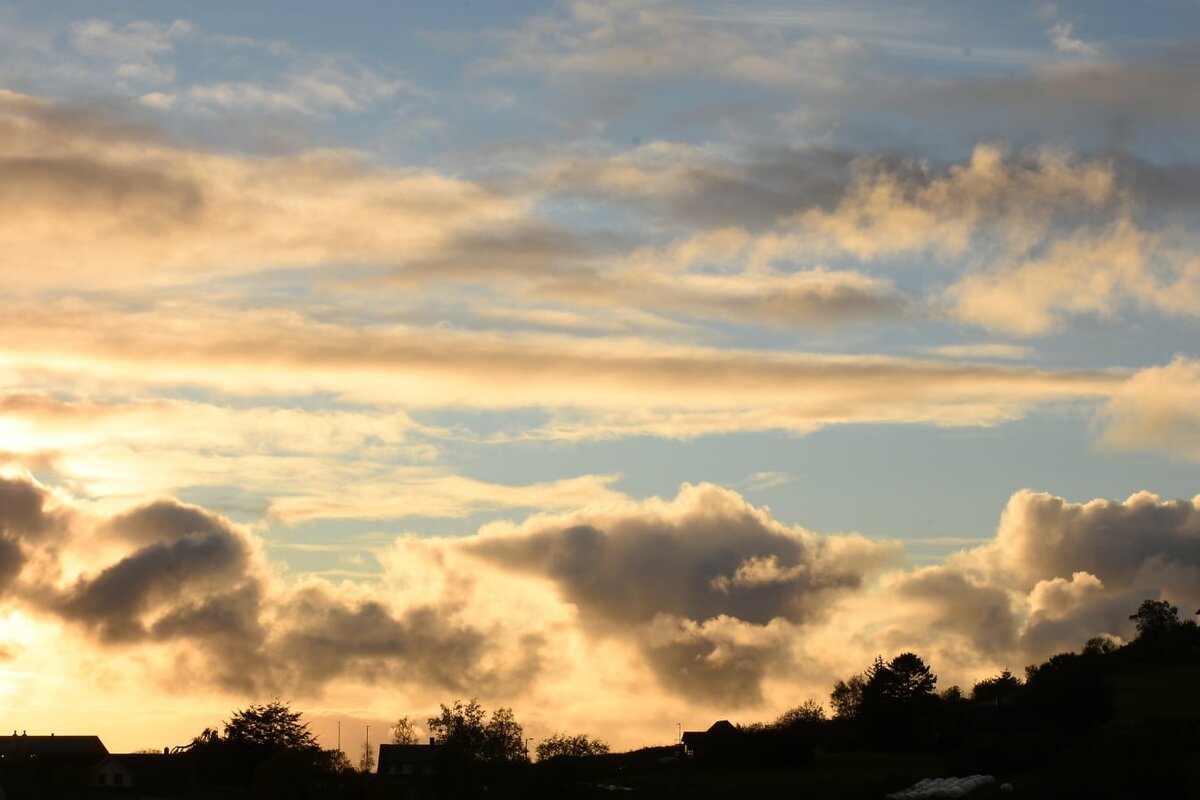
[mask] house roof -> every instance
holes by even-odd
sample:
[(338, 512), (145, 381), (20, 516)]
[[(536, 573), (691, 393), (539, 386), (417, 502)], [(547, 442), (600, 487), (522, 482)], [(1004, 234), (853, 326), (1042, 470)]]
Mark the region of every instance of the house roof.
[(6, 756), (21, 755), (108, 755), (108, 750), (96, 735), (40, 736), (22, 735), (0, 736), (0, 755)]
[(441, 746), (425, 744), (407, 744), (403, 745), (385, 744), (380, 746), (377, 771), (385, 772), (387, 767), (392, 765), (428, 763), (436, 759), (441, 750)]
[(691, 746), (697, 743), (705, 741), (711, 737), (716, 739), (731, 735), (735, 735), (739, 733), (737, 727), (727, 720), (719, 720), (712, 725), (705, 731), (687, 731), (682, 734), (681, 741), (686, 745)]

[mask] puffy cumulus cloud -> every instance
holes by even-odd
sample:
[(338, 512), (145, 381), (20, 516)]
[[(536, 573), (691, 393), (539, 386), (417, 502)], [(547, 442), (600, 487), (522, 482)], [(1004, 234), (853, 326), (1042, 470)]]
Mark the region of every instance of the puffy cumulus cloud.
[(1121, 451), (1151, 451), (1164, 452), (1186, 460), (1200, 461), (1200, 362), (1184, 357), (1177, 357), (1167, 365), (1145, 369), (1130, 377), (1097, 414), (1102, 430), (1099, 442), (1101, 446)]
[[(1086, 572), (1100, 579), (1110, 591), (1146, 588), (1139, 585), (1151, 563), (1178, 564), (1193, 569), (1200, 567), (1200, 502), (1179, 500), (1163, 501), (1149, 492), (1138, 493), (1123, 501), (1096, 500), (1079, 505), (1051, 495), (1024, 491), (1013, 496), (1002, 515), (995, 542), (984, 547), (977, 555), (995, 565), (999, 576), (1016, 587), (1029, 591), (1040, 581), (1071, 577), (1077, 572)], [(1170, 590), (1178, 591), (1184, 587), (1171, 585)]]
[(1200, 501), (1164, 501), (1146, 492), (1121, 501), (1097, 500), (1076, 504), (1052, 495), (1023, 491), (1011, 497), (993, 540), (950, 556), (942, 564), (885, 573), (859, 591), (838, 597), (829, 605), (825, 623), (803, 627), (793, 659), (819, 664), (825, 675), (858, 672), (877, 654), (889, 655), (908, 650), (920, 653), (941, 677), (941, 685), (969, 685), (1004, 668), (1016, 670), (1062, 651), (1079, 649), (1087, 639), (1098, 636), (1127, 641), (1135, 632), (1128, 617), (1146, 598), (1164, 598), (1188, 610), (1200, 602), (1196, 589), (1200, 574)]
[(554, 418), (536, 436), (612, 435), (624, 430), (679, 437), (717, 431), (779, 429), (805, 431), (825, 425), (858, 421), (925, 422), (947, 425), (995, 424), (1045, 402), (1086, 400), (1107, 395), (1120, 376), (1101, 372), (1060, 372), (934, 360), (786, 353), (663, 344), (640, 339), (518, 335), (400, 326), (371, 328), (314, 321), (291, 311), (216, 311), (200, 314), (178, 307), (110, 314), (85, 304), (8, 305), (0, 316), (0, 333), (8, 334), (3, 350), (7, 363), (39, 374), (42, 385), (55, 386), (54, 373), (121, 386), (197, 386), (235, 394), (331, 392), (349, 400), (392, 403), (402, 400), (407, 408), (548, 409)]
[(853, 536), (824, 537), (783, 525), (730, 491), (710, 485), (684, 486), (674, 500), (617, 505), (558, 517), (536, 516), (517, 527), (496, 526), (463, 547), (479, 558), (503, 568), (548, 579), (579, 613), (580, 621), (605, 636), (634, 636), (660, 682), (669, 689), (713, 701), (743, 704), (761, 701), (761, 682), (773, 665), (786, 662), (787, 637), (780, 632), (784, 623), (802, 623), (820, 615), (830, 597), (859, 588), (866, 578), (898, 555), (898, 546)]
[(58, 550), (70, 534), (70, 515), (48, 491), (30, 479), (0, 475), (0, 596), (6, 593), (22, 576), (24, 571), (54, 575)]
[(349, 603), (335, 596), (331, 587), (308, 586), (288, 595), (289, 612), (282, 632), (277, 634), (277, 654), (291, 684), (310, 692), (334, 680), (350, 678), (368, 682), (391, 682), (430, 683), (452, 693), (490, 696), (521, 695), (539, 676), (543, 641), (535, 632), (519, 637), (508, 664), (496, 659), (496, 644), (490, 640), (488, 632), (456, 618), (448, 607), (420, 602), (397, 612), (375, 599), (362, 599)]
[(1146, 201), (1159, 193), (1154, 175), (1132, 180), (1129, 175), (1147, 171), (1127, 163), (1122, 168), (1108, 160), (1084, 159), (1062, 150), (1044, 149), (1014, 156), (993, 145), (978, 145), (968, 161), (938, 169), (919, 162), (861, 158), (851, 164), (853, 178), (834, 208), (806, 210), (792, 217), (793, 229), (780, 229), (773, 238), (797, 251), (803, 241), (820, 252), (870, 261), (928, 253), (962, 270), (956, 278), (930, 298), (944, 302), (950, 317), (998, 331), (1028, 336), (1046, 334), (1078, 315), (1110, 316), (1131, 303), (1169, 314), (1194, 316), (1200, 312), (1200, 269), (1194, 256), (1194, 238), (1175, 219), (1153, 219)]
[(25, 477), (0, 483), (0, 516), (5, 538), (29, 553), (49, 535), (62, 541), (60, 569), (32, 571), (27, 561), (10, 578), (0, 628), (16, 669), (34, 663), (39, 641), (66, 642), (80, 654), (74, 679), (121, 685), (113, 670), (144, 685), (171, 684), (201, 698), (212, 690), (255, 695), (281, 691), (308, 698), (359, 697), (366, 708), (384, 697), (421, 713), (454, 695), (478, 694), (490, 705), (511, 705), (539, 731), (569, 723), (628, 746), (656, 739), (662, 718), (702, 721), (734, 710), (763, 719), (795, 703), (797, 696), (823, 697), (835, 680), (863, 669), (875, 655), (914, 650), (926, 658), (945, 684), (968, 685), (1005, 667), (1016, 669), (1099, 635), (1126, 639), (1134, 629), (1127, 617), (1145, 597), (1162, 597), (1191, 609), (1200, 577), (1200, 501), (1165, 501), (1144, 492), (1123, 501), (1075, 502), (1025, 491), (1012, 496), (993, 539), (929, 567), (907, 568), (900, 545), (849, 535), (820, 535), (784, 524), (727, 489), (686, 485), (675, 498), (601, 504), (562, 514), (536, 514), (519, 523), (495, 523), (468, 537), (401, 537), (378, 555), (384, 571), (378, 583), (351, 584), (274, 575), (254, 534), (205, 509), (160, 499), (106, 517), (82, 510)]
[(795, 628), (779, 620), (764, 626), (753, 625), (732, 617), (722, 616), (700, 622), (668, 615), (661, 615), (655, 618), (639, 638), (646, 661), (664, 687), (691, 702), (726, 708), (760, 704), (764, 701), (763, 686), (771, 675), (789, 669), (790, 638), (796, 634)]
[[(428, 597), (398, 609), (350, 587), (313, 580), (297, 585), (282, 581), (265, 561), (258, 539), (229, 520), (200, 507), (163, 498), (105, 518), (58, 503), (47, 489), (27, 478), (0, 481), (1, 563), (6, 583), (20, 582), (22, 593), (7, 602), (49, 621), (58, 620), (86, 636), (84, 648), (100, 647), (115, 653), (146, 652), (149, 664), (165, 653), (171, 676), (185, 676), (198, 687), (256, 694), (285, 691), (319, 694), (328, 683), (350, 677), (361, 682), (408, 681), (458, 691), (468, 686), (513, 687), (537, 674), (540, 643), (535, 635), (517, 639), (515, 652), (498, 657), (487, 634), (459, 615), (461, 605), (450, 597)], [(45, 548), (46, 536), (63, 537), (69, 528), (74, 535), (55, 551), (53, 568), (39, 566), (28, 557), (25, 540)]]
[(1051, 243), (1044, 255), (1001, 267), (995, 271), (968, 275), (949, 288), (947, 295), (956, 318), (994, 329), (1024, 335), (1044, 334), (1060, 325), (1062, 316), (1089, 313), (1106, 317), (1118, 307), (1123, 296), (1142, 294), (1140, 285), (1147, 272), (1147, 235), (1126, 218), (1100, 233), (1090, 231)]
[[(1107, 500), (1073, 503), (1052, 495), (1023, 491), (1013, 495), (1003, 513), (994, 540), (949, 557), (944, 563), (891, 577), (871, 597), (871, 606), (880, 609), (869, 625), (873, 644), (890, 644), (885, 650), (916, 649), (941, 665), (955, 683), (977, 680), (981, 672), (1035, 662), (1063, 650), (1077, 650), (1089, 637), (1104, 636), (1119, 640), (1132, 636), (1133, 626), (1128, 617), (1144, 599), (1162, 597), (1189, 609), (1198, 602), (1196, 587), (1200, 578), (1200, 499), (1165, 501), (1145, 491), (1123, 501)], [(847, 613), (864, 613), (862, 606)]]
[[(350, 154), (326, 151), (271, 158), (252, 158), (193, 150), (96, 115), (12, 92), (0, 93), (0, 239), (4, 246), (0, 266), (9, 287), (78, 286), (165, 283), (196, 280), (197, 276), (264, 269), (352, 262), (387, 265), (413, 253), (432, 252), (451, 236), (517, 222), (525, 216), (522, 203), (496, 195), (476, 185), (425, 171), (372, 168)], [(107, 245), (99, 251), (93, 245), (101, 238)]]
[(487, 72), (530, 71), (540, 75), (637, 79), (652, 77), (707, 77), (721, 80), (781, 87), (836, 87), (843, 67), (860, 52), (855, 40), (842, 36), (792, 37), (774, 25), (746, 26), (698, 16), (685, 7), (669, 0), (623, 0), (611, 4), (583, 0), (566, 4), (560, 13), (529, 18), (518, 29), (492, 31), (487, 37), (500, 46), (500, 54), (476, 62), (477, 69)]
[(544, 575), (556, 583), (567, 600), (578, 606), (585, 617), (617, 625), (646, 622), (663, 613), (701, 621), (724, 615), (763, 625), (776, 617), (800, 622), (820, 605), (819, 595), (860, 585), (864, 575), (895, 552), (860, 537), (823, 538), (809, 532), (782, 525), (729, 490), (706, 484), (683, 487), (675, 500), (620, 505), (558, 517), (535, 516), (514, 530), (491, 529), (468, 549), (484, 559), (507, 568)]

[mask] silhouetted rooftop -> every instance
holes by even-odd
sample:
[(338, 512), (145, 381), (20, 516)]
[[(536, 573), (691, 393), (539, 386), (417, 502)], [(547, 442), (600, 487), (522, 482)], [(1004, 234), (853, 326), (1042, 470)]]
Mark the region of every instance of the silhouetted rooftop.
[(8, 756), (13, 755), (107, 755), (108, 751), (97, 735), (38, 736), (31, 736), (22, 734), (0, 737), (0, 755)]

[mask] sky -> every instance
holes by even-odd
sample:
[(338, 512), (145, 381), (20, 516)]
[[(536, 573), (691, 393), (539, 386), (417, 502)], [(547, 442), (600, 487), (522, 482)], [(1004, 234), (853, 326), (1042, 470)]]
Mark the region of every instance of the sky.
[(1140, 600), (1165, 598), (1189, 613), (1200, 600), (1200, 7), (1194, 0), (1065, 3), (574, 0), (555, 2), (3, 1), (0, 14), (0, 729), (99, 734), (112, 751), (180, 744), (249, 704), (281, 698), (304, 712), (325, 746), (381, 739), (398, 716), (422, 721), (458, 698), (512, 708), (531, 738), (582, 731), (622, 748), (669, 743), (682, 728), (770, 719), (866, 667), (875, 656), (917, 651), (948, 688), (1014, 670), (1098, 636), (1126, 641)]

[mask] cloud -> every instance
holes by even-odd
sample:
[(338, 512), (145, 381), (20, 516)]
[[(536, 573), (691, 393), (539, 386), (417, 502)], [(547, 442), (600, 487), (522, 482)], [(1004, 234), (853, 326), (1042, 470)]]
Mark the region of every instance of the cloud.
[[(299, 56), (292, 51), (268, 48), (273, 55), (287, 56), (287, 63), (277, 76), (255, 80), (233, 80), (191, 84), (176, 94), (169, 96), (170, 104), (194, 114), (244, 111), (292, 114), (311, 116), (341, 113), (360, 113), (397, 94), (416, 92), (415, 87), (406, 79), (379, 65), (368, 64), (351, 55), (308, 53)], [(150, 104), (162, 105), (162, 101), (152, 98)]]
[[(1049, 244), (1044, 255), (1006, 264), (993, 271), (969, 274), (947, 289), (952, 315), (959, 319), (992, 329), (1027, 336), (1047, 334), (1062, 325), (1066, 315), (1091, 314), (1104, 317), (1114, 314), (1124, 296), (1146, 297), (1146, 283), (1154, 286), (1148, 259), (1155, 237), (1141, 231), (1127, 218), (1100, 232), (1088, 231), (1056, 240)], [(1200, 313), (1200, 305), (1189, 309), (1191, 314)]]
[[(475, 185), (425, 171), (372, 168), (346, 152), (311, 152), (297, 156), (262, 158), (215, 154), (170, 143), (149, 133), (28, 96), (6, 92), (0, 95), (0, 200), (7, 207), (0, 224), (6, 257), (0, 257), (0, 268), (10, 286), (26, 288), (110, 286), (180, 283), (208, 275), (338, 263), (390, 264), (419, 253), (432, 252), (450, 237), (518, 222), (525, 216), (521, 203), (495, 195)], [(98, 237), (107, 243), (102, 251), (93, 247)]]
[[(674, 499), (629, 500), (487, 526), (471, 536), (440, 538), (401, 537), (378, 557), (385, 570), (378, 582), (353, 584), (275, 574), (254, 534), (203, 508), (164, 498), (113, 514), (95, 514), (23, 477), (0, 482), (0, 540), (29, 554), (54, 540), (58, 569), (35, 569), (0, 546), (0, 561), (9, 590), (1, 620), (13, 632), (12, 614), (30, 614), (37, 625), (11, 640), (14, 670), (33, 663), (40, 635), (71, 646), (79, 658), (47, 667), (54, 676), (70, 666), (80, 680), (100, 680), (106, 664), (144, 685), (169, 684), (176, 694), (285, 692), (300, 699), (362, 690), (370, 703), (392, 690), (432, 708), (448, 694), (478, 693), (488, 702), (527, 708), (538, 726), (570, 723), (640, 741), (665, 715), (745, 713), (767, 718), (806, 694), (820, 698), (836, 680), (863, 669), (874, 655), (916, 650), (948, 684), (968, 685), (1007, 666), (1016, 669), (1101, 634), (1122, 639), (1133, 634), (1128, 616), (1146, 596), (1195, 605), (1200, 568), (1200, 501), (1166, 501), (1144, 492), (1126, 499), (1073, 503), (1048, 494), (1020, 491), (1009, 500), (994, 538), (930, 566), (908, 567), (899, 542), (872, 541), (853, 534), (821, 535), (781, 522), (726, 488), (685, 485)], [(534, 711), (549, 702), (557, 711), (552, 721)], [(603, 710), (623, 708), (620, 722)]]
[[(289, 586), (271, 574), (257, 541), (245, 530), (211, 511), (169, 499), (157, 500), (108, 517), (96, 517), (68, 507), (54, 511), (48, 490), (27, 479), (0, 480), (0, 575), (7, 585), (20, 578), (24, 589), (18, 602), (35, 612), (65, 621), (88, 635), (88, 644), (120, 652), (172, 653), (175, 671), (200, 685), (240, 692), (320, 692), (328, 682), (349, 677), (368, 683), (384, 681), (430, 682), (444, 690), (486, 689), (495, 692), (535, 677), (540, 644), (535, 635), (518, 638), (517, 666), (506, 668), (485, 632), (457, 617), (462, 603), (448, 598), (429, 598), (396, 611), (374, 597), (314, 579)], [(35, 569), (25, 551), (25, 540), (46, 547), (46, 536), (68, 524), (80, 529), (67, 551), (52, 550), (58, 569)], [(117, 557), (99, 567), (115, 545), (119, 548)]]
[(929, 251), (949, 258), (963, 259), (969, 247), (992, 243), (1008, 255), (1025, 253), (1056, 231), (1055, 222), (1068, 222), (1111, 207), (1117, 195), (1111, 168), (1103, 161), (1078, 161), (1067, 153), (1048, 149), (1013, 159), (996, 145), (978, 144), (968, 161), (939, 169), (921, 162), (863, 158), (853, 165), (854, 177), (850, 186), (832, 211), (808, 210), (797, 217), (796, 224), (830, 246), (866, 261), (897, 254)]
[(483, 73), (533, 72), (546, 76), (580, 76), (634, 79), (702, 76), (727, 81), (779, 87), (835, 83), (842, 65), (858, 54), (859, 48), (852, 38), (841, 36), (795, 36), (777, 26), (729, 24), (718, 19), (703, 19), (679, 4), (662, 0), (624, 0), (616, 3), (572, 2), (559, 13), (533, 17), (514, 30), (492, 30), (486, 37), (499, 46), (500, 54), (478, 60), (475, 67)]
[(72, 519), (69, 510), (43, 487), (27, 477), (15, 472), (12, 478), (0, 473), (0, 597), (16, 588), (22, 594), (36, 594), (43, 583), (57, 577), (60, 552), (72, 535)]
[(590, 420), (606, 430), (617, 421), (606, 416), (619, 411), (624, 427), (680, 437), (721, 430), (778, 428), (804, 431), (825, 425), (859, 421), (926, 422), (949, 425), (991, 424), (1020, 415), (1038, 403), (1105, 396), (1120, 377), (1098, 372), (1060, 372), (891, 357), (837, 356), (668, 345), (649, 341), (499, 334), (397, 326), (372, 329), (312, 321), (292, 312), (265, 311), (188, 313), (179, 308), (110, 314), (75, 303), (9, 306), (0, 317), (9, 363), (36, 369), (47, 386), (54, 386), (53, 370), (66, 370), (126, 386), (200, 386), (231, 394), (331, 392), (360, 401), (393, 403), (402, 398), (407, 408), (553, 409), (550, 427), (577, 427)]
[(1073, 25), (1070, 21), (1060, 20), (1047, 29), (1047, 35), (1056, 50), (1066, 54), (1084, 57), (1094, 57), (1100, 54), (1103, 48), (1099, 43), (1084, 40), (1076, 37), (1073, 32)]
[(370, 485), (345, 486), (337, 485), (327, 492), (289, 493), (283, 490), (270, 504), (270, 513), (275, 518), (288, 524), (323, 518), (354, 519), (394, 519), (406, 517), (461, 517), (484, 510), (513, 508), (561, 509), (619, 500), (626, 496), (610, 487), (619, 475), (591, 475), (523, 485), (509, 485), (479, 481), (442, 470), (418, 469), (414, 470), (396, 470), (389, 475), (378, 476)]
[(167, 23), (145, 20), (137, 20), (120, 25), (107, 20), (93, 18), (71, 24), (71, 37), (75, 48), (82, 54), (109, 62), (116, 78), (121, 81), (148, 84), (169, 83), (175, 76), (174, 65), (163, 60), (174, 52), (176, 42), (196, 33), (194, 25), (185, 20), (177, 20)]
[(1077, 59), (1042, 66), (1016, 76), (958, 79), (898, 89), (891, 99), (897, 109), (945, 129), (963, 131), (970, 138), (986, 136), (1041, 143), (1050, 140), (1068, 142), (1077, 147), (1126, 150), (1133, 142), (1177, 141), (1200, 128), (1200, 89), (1192, 79), (1198, 62), (1196, 48), (1185, 42), (1150, 51), (1145, 57), (1132, 59), (1098, 58)]
[(774, 662), (783, 659), (784, 638), (776, 621), (802, 623), (820, 615), (830, 596), (859, 589), (866, 577), (896, 557), (898, 547), (853, 536), (821, 537), (802, 529), (783, 526), (733, 492), (710, 485), (684, 486), (675, 500), (629, 504), (557, 517), (534, 516), (518, 527), (494, 526), (463, 547), (471, 554), (506, 569), (547, 578), (579, 613), (581, 623), (609, 636), (634, 636), (661, 684), (710, 702), (753, 703), (761, 698), (761, 681)]
[(1200, 361), (1178, 356), (1167, 365), (1147, 368), (1132, 376), (1098, 413), (1097, 419), (1101, 426), (1100, 445), (1117, 451), (1142, 451), (1163, 452), (1185, 460), (1200, 461)]
[(178, 615), (193, 616), (197, 609), (227, 600), (230, 586), (235, 592), (249, 565), (249, 547), (230, 527), (213, 525), (211, 529), (180, 534), (165, 527), (162, 534), (173, 538), (146, 545), (95, 575), (83, 578), (69, 591), (60, 608), (63, 615), (88, 626), (103, 640), (115, 642), (134, 641), (146, 637), (165, 620), (167, 630), (180, 630), (171, 620)]
[(603, 155), (573, 152), (553, 155), (528, 169), (536, 188), (550, 193), (610, 199), (639, 207), (700, 228), (744, 227), (753, 232), (764, 230), (779, 220), (814, 207), (826, 208), (835, 204), (851, 178), (848, 168), (854, 158), (853, 154), (825, 147), (755, 149), (740, 157), (699, 145), (657, 140), (624, 151)]

